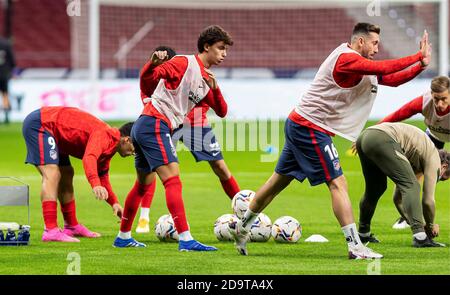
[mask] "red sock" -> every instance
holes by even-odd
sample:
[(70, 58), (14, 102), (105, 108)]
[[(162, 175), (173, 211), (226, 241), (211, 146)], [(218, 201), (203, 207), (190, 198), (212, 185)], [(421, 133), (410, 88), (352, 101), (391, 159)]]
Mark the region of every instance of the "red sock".
[(45, 225), (45, 229), (50, 230), (58, 227), (57, 220), (57, 202), (55, 201), (43, 201), (42, 204), (43, 216)]
[(145, 185), (141, 184), (136, 180), (135, 184), (131, 190), (128, 194), (125, 202), (123, 215), (122, 217), (120, 229), (121, 232), (130, 232), (133, 224), (133, 222), (142, 199), (144, 195), (151, 185)]
[(186, 217), (182, 195), (182, 184), (178, 175), (170, 178), (163, 182), (165, 187), (166, 197), (166, 201), (169, 211), (172, 216), (177, 232), (180, 233), (187, 231), (189, 228)]
[(221, 182), (223, 188), (225, 192), (229, 197), (231, 200), (240, 190), (239, 186), (238, 184), (233, 176), (231, 176), (228, 180), (222, 181)]
[(141, 203), (141, 207), (146, 208), (150, 208), (155, 191), (156, 187), (156, 178), (149, 186), (142, 199)]
[(78, 224), (78, 221), (76, 215), (76, 211), (75, 200), (73, 200), (65, 204), (60, 204), (61, 208), (61, 211), (63, 215), (65, 223), (65, 225), (72, 226), (74, 226)]

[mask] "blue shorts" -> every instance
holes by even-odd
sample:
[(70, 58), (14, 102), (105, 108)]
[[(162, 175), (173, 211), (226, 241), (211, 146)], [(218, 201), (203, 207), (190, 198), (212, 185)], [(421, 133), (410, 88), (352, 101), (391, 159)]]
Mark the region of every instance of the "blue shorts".
[(56, 141), (52, 134), (48, 131), (44, 129), (41, 123), (41, 114), (40, 109), (38, 109), (29, 114), (25, 119), (23, 123), (22, 131), (26, 144), (27, 150), (27, 154), (25, 162), (36, 165), (40, 165), (55, 164), (61, 166), (71, 166), (69, 156), (64, 154), (60, 154), (58, 148)]
[(196, 162), (203, 161), (214, 161), (223, 159), (220, 146), (216, 139), (212, 129), (210, 126), (204, 126), (194, 127), (190, 125), (186, 124), (181, 127), (175, 130), (172, 137), (175, 146), (179, 139), (190, 151), (195, 158)]
[(133, 125), (131, 132), (132, 139), (135, 150), (135, 165), (136, 169), (145, 173), (148, 173), (156, 170), (159, 166), (166, 165), (172, 162), (178, 162), (178, 160), (175, 148), (172, 142), (171, 131), (167, 124), (162, 120), (146, 115), (141, 115)]
[(338, 155), (330, 136), (322, 132), (299, 125), (287, 118), (285, 125), (285, 144), (277, 164), (275, 172), (282, 175), (291, 176), (302, 182), (306, 177), (312, 186), (331, 181), (331, 180), (343, 175)]

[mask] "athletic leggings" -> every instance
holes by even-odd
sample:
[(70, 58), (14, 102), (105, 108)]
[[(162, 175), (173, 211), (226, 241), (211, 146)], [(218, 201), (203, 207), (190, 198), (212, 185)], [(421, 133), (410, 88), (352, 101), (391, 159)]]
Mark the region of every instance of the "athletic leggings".
[(358, 138), (356, 145), (365, 180), (365, 191), (360, 203), (359, 232), (366, 233), (370, 231), (370, 223), (375, 211), (378, 200), (383, 194), (387, 187), (387, 176), (396, 184), (397, 189), (401, 192), (403, 204), (412, 232), (416, 233), (424, 231), (422, 206), (420, 198), (420, 193), (421, 189), (411, 165), (399, 144), (386, 133), (377, 129), (365, 129)]

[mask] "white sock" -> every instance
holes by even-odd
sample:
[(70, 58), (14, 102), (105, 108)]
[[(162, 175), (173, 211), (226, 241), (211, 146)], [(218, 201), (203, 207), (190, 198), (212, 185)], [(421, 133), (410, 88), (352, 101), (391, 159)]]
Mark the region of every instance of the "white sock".
[(238, 225), (242, 226), (243, 229), (248, 232), (251, 228), (252, 225), (258, 216), (260, 214), (254, 212), (249, 209), (248, 208), (244, 215), (241, 221), (242, 222), (238, 222)]
[(415, 234), (412, 235), (415, 237), (415, 238), (422, 241), (426, 239), (427, 237), (426, 233), (424, 232), (419, 232)]
[(131, 231), (125, 232), (123, 232), (119, 231), (118, 237), (122, 239), (130, 239), (131, 237)]
[(150, 208), (147, 208), (141, 207), (140, 215), (140, 219), (146, 219), (147, 221), (149, 220), (149, 216)]
[(193, 238), (191, 234), (190, 235), (190, 231), (185, 231), (180, 234), (179, 235), (179, 240), (182, 241), (188, 241), (193, 240)]
[(356, 224), (354, 223), (350, 224), (349, 224), (341, 228), (343, 232), (348, 245), (351, 246), (357, 246), (362, 244), (359, 237), (358, 232), (356, 228)]

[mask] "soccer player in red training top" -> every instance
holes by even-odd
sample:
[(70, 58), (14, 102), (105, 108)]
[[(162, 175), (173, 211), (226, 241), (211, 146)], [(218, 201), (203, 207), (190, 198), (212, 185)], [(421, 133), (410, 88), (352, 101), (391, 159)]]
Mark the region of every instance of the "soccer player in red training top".
[(395, 60), (373, 61), (374, 55), (378, 52), (380, 27), (366, 23), (357, 23), (353, 30), (350, 44), (344, 43), (337, 47), (321, 65), (309, 89), (303, 94), (294, 110), (290, 114), (285, 125), (285, 145), (279, 159), (274, 173), (266, 183), (258, 190), (242, 220), (230, 224), (230, 232), (234, 235), (238, 252), (247, 256), (246, 244), (250, 228), (257, 216), (294, 178), (301, 182), (307, 177), (311, 185), (326, 183), (331, 195), (333, 211), (347, 240), (349, 259), (381, 258), (381, 255), (364, 246), (359, 236), (354, 219), (346, 181), (342, 171), (338, 155), (331, 138), (335, 133), (354, 142), (366, 123), (376, 96), (378, 85), (397, 86), (410, 80), (420, 73), (429, 62), (431, 49), (425, 31), (421, 44), (420, 51), (413, 55)]
[[(226, 194), (231, 200), (240, 190), (239, 185), (229, 170), (223, 158), (219, 144), (216, 139), (212, 129), (209, 125), (207, 119), (206, 114), (209, 109), (208, 105), (204, 103), (199, 103), (188, 115), (181, 127), (174, 131), (172, 138), (175, 146), (177, 141), (180, 140), (188, 147), (197, 162), (202, 161), (208, 161), (213, 171), (217, 175)], [(143, 197), (141, 203), (141, 209), (139, 221), (136, 230), (137, 233), (147, 233), (150, 231), (149, 226), (149, 213), (151, 204), (155, 190), (156, 182), (153, 182), (150, 188)], [(158, 83), (141, 83), (141, 99), (144, 104), (148, 103)], [(172, 48), (164, 46), (159, 46), (153, 51), (167, 51), (168, 60), (174, 57), (176, 53)], [(143, 73), (151, 66), (151, 61), (144, 65)]]
[[(100, 200), (105, 200), (112, 206), (114, 214), (120, 218), (123, 211), (111, 186), (108, 173), (111, 158), (118, 152), (123, 158), (134, 154), (134, 148), (130, 137), (130, 133), (133, 123), (127, 123), (119, 129), (111, 127), (102, 121), (91, 115), (76, 108), (64, 107), (44, 107), (30, 113), (24, 120), (22, 132), (26, 142), (27, 150), (26, 162), (35, 165), (42, 177), (41, 197), (45, 229), (42, 237), (42, 241), (79, 242), (74, 236), (95, 238), (101, 236), (97, 233), (92, 232), (78, 222), (76, 216), (73, 182), (74, 170), (70, 163), (69, 156), (73, 156), (82, 160), (86, 176), (93, 190), (95, 197)], [(58, 228), (57, 219), (57, 200), (59, 200), (65, 223), (63, 232)]]
[[(398, 122), (409, 118), (416, 114), (421, 113), (425, 119), (424, 121), (427, 127), (426, 132), (438, 150), (439, 149), (443, 149), (445, 142), (450, 142), (450, 96), (449, 91), (450, 85), (450, 81), (449, 77), (443, 76), (439, 76), (432, 79), (430, 89), (423, 94), (404, 105), (399, 109), (381, 120), (380, 123), (387, 122)], [(393, 226), (394, 229), (401, 229), (409, 227), (409, 226), (404, 217), (400, 217)], [(402, 197), (399, 191), (395, 189), (394, 198), (394, 202), (398, 210), (400, 211)], [(421, 174), (417, 176), (421, 179)]]
[(179, 169), (176, 151), (171, 138), (172, 131), (180, 126), (189, 112), (197, 105), (202, 102), (210, 106), (220, 118), (227, 114), (227, 107), (217, 83), (215, 76), (209, 69), (212, 65), (219, 65), (226, 56), (228, 47), (234, 43), (228, 33), (218, 26), (211, 26), (204, 29), (201, 33), (198, 40), (198, 47), (199, 53), (195, 55), (177, 56), (168, 61), (164, 62), (167, 57), (167, 51), (155, 51), (151, 58), (152, 62), (141, 76), (141, 84), (152, 83), (157, 83), (157, 87), (151, 96), (151, 101), (146, 105), (142, 114), (135, 123), (131, 133), (136, 152), (135, 161), (135, 166), (137, 170), (137, 181), (127, 197), (119, 233), (114, 242), (115, 247), (145, 247), (146, 245), (138, 242), (131, 237), (131, 227), (141, 200), (153, 182), (157, 173), (163, 183), (166, 193), (166, 203), (180, 238), (179, 245), (179, 251), (213, 251), (218, 249), (214, 247), (204, 245), (194, 240), (190, 233), (185, 212), (182, 196), (182, 186), (179, 176)]

